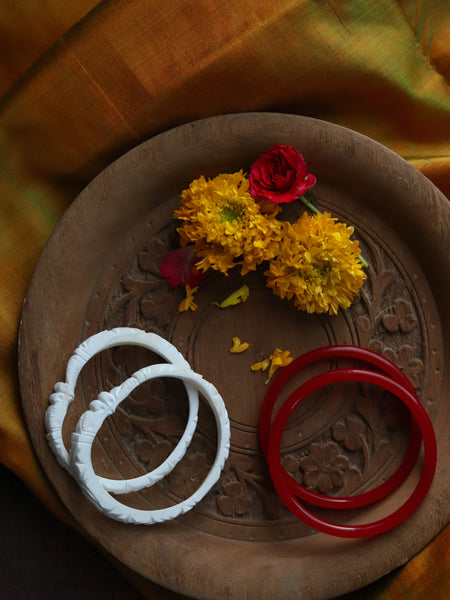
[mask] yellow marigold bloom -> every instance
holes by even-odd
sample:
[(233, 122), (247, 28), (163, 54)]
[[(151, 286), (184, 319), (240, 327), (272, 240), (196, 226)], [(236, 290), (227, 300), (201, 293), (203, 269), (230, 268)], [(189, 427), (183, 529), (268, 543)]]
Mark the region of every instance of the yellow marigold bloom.
[(197, 304), (195, 304), (194, 299), (194, 294), (198, 291), (198, 287), (191, 289), (189, 285), (186, 285), (185, 288), (186, 294), (186, 298), (179, 303), (178, 310), (180, 312), (184, 312), (189, 310), (196, 311), (198, 308)]
[(232, 338), (233, 346), (229, 349), (230, 353), (241, 353), (248, 349), (250, 343), (246, 342), (242, 342), (239, 337), (234, 337)]
[(254, 269), (265, 260), (269, 260), (276, 255), (280, 239), (280, 223), (276, 218), (277, 210), (263, 214), (258, 203), (248, 192), (248, 181), (242, 171), (231, 174), (221, 174), (213, 179), (207, 180), (203, 176), (191, 182), (190, 186), (181, 193), (182, 203), (180, 209), (175, 211), (174, 216), (184, 222), (178, 229), (181, 246), (192, 243), (199, 260), (195, 265), (204, 272), (210, 267), (225, 273), (239, 263), (243, 275)]
[(308, 312), (336, 314), (339, 308), (348, 308), (363, 284), (366, 276), (362, 269), (362, 263), (359, 257), (360, 251), (358, 242), (350, 239), (354, 228), (338, 221), (328, 213), (309, 216), (305, 213), (295, 224), (283, 223), (283, 238), (278, 256), (272, 260), (266, 273), (268, 286), (282, 298), (293, 299), (297, 307)]

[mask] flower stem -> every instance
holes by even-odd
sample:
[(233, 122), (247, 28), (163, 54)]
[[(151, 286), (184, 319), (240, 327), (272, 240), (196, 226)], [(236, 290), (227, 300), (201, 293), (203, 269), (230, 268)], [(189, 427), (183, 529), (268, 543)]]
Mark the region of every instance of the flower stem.
[[(305, 206), (314, 213), (317, 214), (321, 215), (322, 214), (320, 210), (315, 207), (305, 196), (300, 196), (300, 199)], [(360, 253), (359, 258), (365, 268), (368, 268), (368, 264), (361, 254)]]
[(320, 215), (322, 214), (321, 211), (316, 208), (305, 196), (301, 196), (300, 199), (305, 206), (313, 212)]
[(368, 268), (369, 266), (367, 262), (363, 257), (360, 253), (359, 258), (365, 268)]

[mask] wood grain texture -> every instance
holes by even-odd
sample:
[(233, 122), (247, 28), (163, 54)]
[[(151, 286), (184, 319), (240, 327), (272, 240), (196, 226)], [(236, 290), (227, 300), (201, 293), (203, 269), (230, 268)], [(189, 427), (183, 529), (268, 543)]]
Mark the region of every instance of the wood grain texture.
[[(41, 464), (74, 517), (103, 548), (137, 572), (169, 588), (195, 598), (216, 599), (331, 598), (366, 585), (411, 558), (448, 523), (450, 482), (448, 473), (450, 402), (447, 364), (449, 351), (448, 278), (450, 247), (448, 201), (425, 177), (392, 152), (367, 138), (336, 125), (302, 117), (265, 113), (218, 116), (180, 127), (147, 141), (122, 157), (96, 178), (72, 204), (50, 239), (37, 266), (24, 306), (20, 335), (19, 368), (23, 405), (28, 429)], [(290, 350), (294, 356), (316, 346), (349, 343), (372, 348), (398, 363), (411, 380), (434, 423), (438, 444), (438, 466), (434, 483), (423, 505), (405, 524), (382, 536), (367, 540), (341, 540), (313, 532), (290, 516), (272, 489), (257, 440), (257, 415), (266, 388), (263, 375), (250, 372), (249, 365), (279, 346)], [(83, 496), (71, 477), (59, 467), (45, 440), (44, 415), (54, 383), (62, 379), (68, 358), (81, 340), (98, 331), (118, 326), (138, 326), (166, 337), (182, 352), (193, 368), (217, 387), (229, 411), (232, 432), (230, 458), (216, 487), (196, 508), (176, 521), (149, 527), (117, 524), (98, 512)], [(354, 306), (335, 317), (305, 315), (267, 291), (257, 273), (247, 277), (251, 298), (244, 304), (224, 312), (211, 305), (241, 285), (239, 275), (207, 277), (197, 296), (199, 311), (180, 314), (175, 310), (183, 292), (169, 287), (159, 276), (159, 265), (176, 243), (172, 214), (182, 190), (193, 178), (248, 168), (259, 152), (276, 143), (289, 143), (301, 151), (318, 182), (314, 190), (316, 206), (353, 225), (369, 267), (367, 282)], [(343, 495), (372, 488), (396, 469), (408, 442), (408, 423), (400, 406), (388, 397), (356, 387), (331, 389), (313, 398), (290, 422), (283, 440), (283, 463), (295, 477), (321, 491)], [(109, 477), (138, 477), (164, 459), (183, 431), (187, 405), (183, 389), (165, 381), (131, 396), (100, 430), (93, 452), (97, 474)], [(211, 416), (205, 408), (199, 415), (199, 429), (184, 460), (168, 478), (150, 490), (130, 495), (127, 500), (135, 507), (160, 507), (181, 500), (209, 464), (215, 442)], [(116, 385), (134, 370), (154, 360), (153, 355), (127, 348), (105, 353), (86, 367), (63, 433), (67, 442), (78, 418), (98, 391)], [(396, 508), (412, 492), (420, 467), (397, 492), (377, 506), (335, 518), (353, 522), (376, 520)], [(244, 355), (228, 354), (233, 334), (251, 343)], [(307, 469), (313, 458), (318, 469)]]

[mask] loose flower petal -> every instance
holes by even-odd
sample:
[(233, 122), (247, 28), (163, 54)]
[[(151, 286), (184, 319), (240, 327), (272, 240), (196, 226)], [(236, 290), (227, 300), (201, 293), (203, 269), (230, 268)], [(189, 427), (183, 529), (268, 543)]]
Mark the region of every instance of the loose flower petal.
[(250, 368), (251, 368), (252, 371), (266, 371), (270, 364), (270, 360), (271, 359), (267, 358), (263, 360), (263, 361), (252, 364)]
[(178, 307), (178, 312), (184, 312), (189, 310), (196, 311), (198, 308), (194, 301), (194, 294), (198, 291), (198, 287), (191, 289), (189, 285), (185, 285), (186, 295), (186, 299), (182, 300)]
[(233, 337), (232, 340), (233, 341), (233, 345), (230, 349), (230, 353), (241, 353), (248, 349), (249, 345), (249, 343), (245, 342), (241, 342), (240, 338), (238, 337)]
[(293, 359), (290, 355), (290, 351), (283, 351), (278, 348), (276, 348), (270, 358), (271, 362), (269, 371), (266, 383), (268, 383), (276, 371), (280, 368), (286, 366), (291, 363)]
[(239, 304), (246, 301), (249, 296), (249, 290), (248, 286), (244, 284), (237, 290), (231, 294), (220, 303), (213, 303), (220, 308), (225, 308), (230, 306)]
[(192, 246), (188, 245), (177, 249), (169, 253), (161, 266), (160, 271), (161, 276), (169, 279), (169, 284), (173, 287), (180, 285), (188, 285), (192, 288), (197, 287), (206, 275), (196, 267), (195, 263), (198, 259)]
[(276, 347), (273, 353), (270, 357), (264, 359), (263, 361), (252, 364), (250, 368), (253, 372), (260, 371), (265, 371), (269, 368), (268, 376), (265, 383), (267, 384), (270, 380), (276, 371), (280, 368), (286, 366), (291, 363), (293, 359), (290, 355), (290, 351), (284, 351)]

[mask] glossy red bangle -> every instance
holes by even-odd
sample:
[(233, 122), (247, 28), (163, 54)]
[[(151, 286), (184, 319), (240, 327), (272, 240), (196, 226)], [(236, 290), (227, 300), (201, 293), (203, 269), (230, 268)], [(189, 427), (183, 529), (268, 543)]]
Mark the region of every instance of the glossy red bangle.
[[(342, 369), (328, 372), (312, 378), (293, 392), (283, 404), (274, 420), (269, 437), (267, 456), (271, 477), (280, 497), (289, 510), (306, 524), (319, 531), (339, 537), (350, 538), (369, 537), (383, 533), (397, 526), (409, 517), (419, 506), (425, 497), (432, 482), (436, 466), (437, 454), (436, 440), (432, 424), (425, 410), (416, 397), (404, 387), (386, 375), (361, 369)], [(290, 491), (283, 474), (285, 472), (281, 464), (280, 449), (283, 431), (290, 416), (297, 406), (310, 394), (327, 385), (343, 381), (358, 381), (377, 385), (396, 395), (409, 408), (420, 428), (424, 443), (424, 458), (422, 472), (417, 486), (412, 494), (404, 504), (390, 515), (375, 522), (359, 525), (348, 525), (332, 523), (318, 517), (304, 507)]]
[[(271, 385), (264, 399), (260, 415), (259, 429), (261, 445), (266, 458), (273, 408), (280, 392), (289, 380), (300, 370), (311, 364), (321, 360), (335, 358), (355, 358), (370, 364), (382, 370), (395, 381), (404, 387), (417, 398), (413, 387), (408, 379), (396, 365), (382, 356), (369, 350), (353, 346), (330, 346), (313, 350), (297, 358), (282, 370)], [(346, 509), (359, 508), (377, 502), (391, 493), (404, 481), (413, 468), (418, 456), (422, 439), (420, 429), (414, 417), (411, 424), (411, 442), (399, 468), (384, 482), (376, 488), (364, 493), (348, 497), (332, 497), (312, 491), (298, 483), (283, 468), (283, 476), (290, 491), (303, 500), (320, 507), (339, 509)]]

